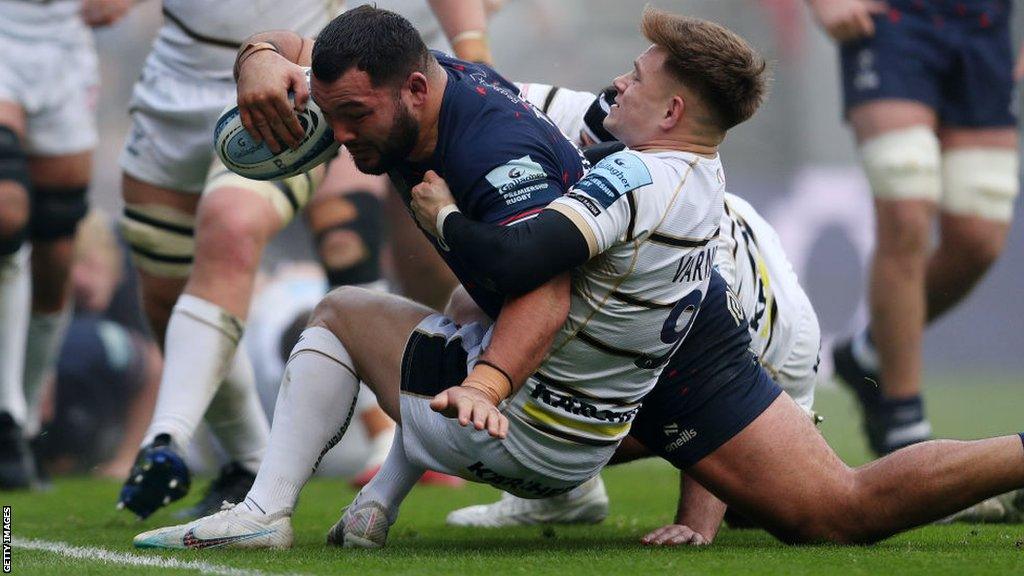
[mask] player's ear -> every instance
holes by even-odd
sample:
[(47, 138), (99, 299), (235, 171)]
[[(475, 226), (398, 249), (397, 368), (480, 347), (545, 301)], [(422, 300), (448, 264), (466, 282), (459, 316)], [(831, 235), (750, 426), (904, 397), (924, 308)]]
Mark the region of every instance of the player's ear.
[(409, 75), (406, 81), (405, 86), (411, 97), (414, 104), (418, 106), (424, 104), (427, 98), (428, 88), (429, 84), (425, 75), (422, 72), (416, 71)]
[(668, 130), (673, 128), (682, 120), (683, 116), (688, 110), (685, 99), (679, 94), (674, 94), (669, 101), (660, 124), (663, 129)]

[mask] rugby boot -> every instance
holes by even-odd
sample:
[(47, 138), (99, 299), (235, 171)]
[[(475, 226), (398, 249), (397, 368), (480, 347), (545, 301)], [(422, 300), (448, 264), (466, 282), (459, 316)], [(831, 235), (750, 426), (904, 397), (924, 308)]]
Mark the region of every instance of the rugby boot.
[(373, 501), (368, 501), (363, 503), (354, 503), (345, 509), (340, 519), (329, 531), (327, 537), (327, 544), (348, 548), (358, 548), (373, 549), (383, 547), (386, 543), (390, 526), (393, 522), (386, 508), (380, 503)]
[(596, 524), (601, 522), (608, 516), (609, 500), (602, 479), (598, 475), (566, 494), (544, 499), (525, 499), (504, 493), (499, 501), (486, 505), (477, 505), (459, 509), (448, 514), (446, 524), (458, 526), (493, 527), (516, 526), (543, 524)]
[(231, 462), (222, 467), (217, 477), (210, 483), (205, 494), (201, 500), (191, 507), (174, 513), (175, 518), (186, 519), (195, 519), (210, 515), (219, 511), (224, 503), (235, 504), (245, 499), (257, 476), (237, 462)]
[(16, 490), (34, 488), (37, 483), (35, 462), (27, 440), (24, 438), (22, 428), (8, 412), (0, 412), (0, 490)]
[(190, 473), (184, 461), (174, 450), (171, 445), (171, 437), (167, 434), (160, 434), (148, 445), (141, 449), (130, 473), (121, 490), (117, 509), (126, 508), (136, 514), (140, 519), (144, 519), (160, 508), (185, 496), (190, 488)]
[(269, 515), (249, 508), (245, 503), (234, 505), (225, 503), (221, 511), (209, 516), (184, 524), (151, 530), (135, 536), (132, 543), (138, 548), (181, 549), (229, 548), (244, 549), (272, 548), (277, 549), (291, 548), (293, 540), (293, 530), (290, 522), (291, 510), (285, 509)]
[(877, 455), (882, 456), (899, 449), (931, 438), (931, 427), (925, 416), (923, 402), (920, 396), (902, 399), (887, 398), (882, 393), (879, 374), (861, 367), (853, 353), (851, 339), (836, 343), (833, 349), (833, 359), (835, 372), (841, 383), (855, 394), (862, 411), (862, 424), (872, 451)]

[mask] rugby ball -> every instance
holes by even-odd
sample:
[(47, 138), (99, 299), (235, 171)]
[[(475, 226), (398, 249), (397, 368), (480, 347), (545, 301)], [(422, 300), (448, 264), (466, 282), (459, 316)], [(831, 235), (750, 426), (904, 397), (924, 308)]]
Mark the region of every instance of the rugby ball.
[[(299, 121), (304, 129), (304, 137), (296, 149), (286, 148), (276, 155), (261, 141), (254, 141), (241, 122), (237, 104), (229, 105), (221, 114), (214, 129), (214, 144), (216, 152), (226, 167), (241, 176), (256, 180), (280, 180), (306, 172), (332, 158), (337, 152), (339, 146), (326, 119), (311, 97), (304, 112), (297, 112)], [(310, 76), (310, 70), (306, 69), (307, 83)]]

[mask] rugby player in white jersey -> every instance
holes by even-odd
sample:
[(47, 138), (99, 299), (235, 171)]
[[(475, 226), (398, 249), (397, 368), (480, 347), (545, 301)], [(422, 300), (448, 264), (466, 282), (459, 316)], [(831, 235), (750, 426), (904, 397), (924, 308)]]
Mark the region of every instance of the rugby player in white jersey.
[[(191, 478), (181, 455), (204, 417), (232, 461), (224, 467), (205, 498), (191, 511), (198, 515), (217, 509), (222, 500), (237, 501), (250, 487), (267, 442), (269, 428), (260, 406), (248, 357), (238, 347), (252, 295), (253, 282), (264, 246), (307, 202), (323, 169), (280, 182), (258, 182), (235, 176), (216, 160), (211, 143), (212, 130), (223, 108), (235, 101), (234, 62), (275, 48), (268, 44), (247, 44), (242, 41), (252, 33), (270, 28), (289, 29), (311, 37), (344, 8), (342, 1), (308, 0), (254, 4), (241, 0), (210, 3), (197, 0), (166, 0), (163, 4), (164, 21), (134, 92), (131, 107), (133, 125), (122, 152), (124, 211), (122, 226), (140, 274), (145, 309), (166, 356), (156, 409), (135, 467), (121, 491), (118, 504), (143, 517), (188, 493)], [(482, 3), (473, 1), (431, 0), (445, 30), (482, 30), (484, 23)], [(280, 142), (272, 139), (273, 147), (296, 144), (302, 131), (295, 114), (285, 116)], [(286, 102), (281, 113), (292, 110)]]
[[(731, 362), (726, 348), (736, 349), (736, 333), (728, 334), (728, 319), (706, 323), (706, 312), (713, 310), (710, 293), (692, 325), (691, 335), (670, 359), (667, 368), (635, 419), (629, 436), (685, 472), (680, 490), (706, 490), (786, 542), (872, 543), (911, 527), (930, 522), (998, 493), (1024, 486), (1024, 433), (969, 442), (937, 441), (909, 447), (854, 470), (844, 465), (816, 432), (806, 413), (787, 394), (778, 395), (765, 407), (765, 382), (772, 384), (765, 369), (759, 368), (760, 375), (724, 370), (716, 365)], [(422, 223), (438, 220), (447, 248), (459, 256), (471, 255), (474, 247), (495, 233), (491, 226), (446, 215), (452, 198), (434, 186), (429, 193), (422, 190), (413, 206)], [(647, 544), (709, 543), (717, 530), (719, 514), (686, 505), (677, 512), (676, 523), (645, 536)], [(645, 28), (649, 37), (685, 35), (688, 27), (685, 21)], [(641, 73), (629, 78), (620, 78), (615, 82), (616, 101), (621, 103), (643, 80)], [(706, 74), (714, 74), (714, 67), (685, 50), (673, 54), (674, 62), (687, 63)], [(605, 128), (614, 128), (617, 107), (612, 104)], [(748, 344), (746, 322), (737, 322)], [(706, 520), (714, 521), (699, 531), (693, 528)], [(682, 503), (708, 500), (684, 497)]]
[[(403, 499), (424, 469), (436, 469), (532, 498), (567, 492), (594, 476), (611, 456), (672, 351), (681, 343), (713, 279), (712, 258), (721, 215), (724, 181), (716, 148), (725, 130), (708, 137), (694, 133), (699, 99), (662, 70), (668, 50), (655, 45), (639, 57), (638, 66), (649, 80), (622, 100), (618, 138), (648, 152), (627, 151), (607, 157), (563, 196), (581, 163), (573, 146), (492, 70), (427, 54), (395, 18), (371, 9), (339, 16), (317, 39), (313, 54), (313, 95), (328, 116), (338, 140), (352, 146), (359, 168), (388, 173), (411, 194), (424, 187), (452, 185), (458, 208), (489, 221), (487, 209), (513, 210), (512, 225), (492, 228), (528, 234), (530, 246), (503, 245), (474, 257), (471, 269), (441, 250), (481, 309), (497, 319), (492, 328), (476, 322), (457, 327), (447, 318), (404, 299), (353, 288), (336, 289), (319, 305), (288, 363), (267, 454), (252, 490), (241, 504), (193, 523), (140, 534), (134, 542), (141, 547), (193, 548), (206, 546), (277, 547), (292, 544), (290, 517), (297, 496), (322, 453), (345, 428), (361, 379), (402, 428), (380, 473), (357, 496), (327, 537), (334, 544), (374, 547), (383, 545)], [(721, 103), (732, 125), (752, 116), (763, 96), (764, 62), (741, 38), (714, 24), (693, 20), (694, 33), (671, 41), (679, 46), (704, 35), (696, 50), (714, 62), (725, 44), (739, 86)], [(242, 68), (239, 102), (262, 102), (261, 93), (281, 97), (271, 82), (295, 66), (270, 56)], [(397, 153), (376, 143), (381, 136), (398, 134), (386, 142), (409, 140), (408, 148)], [(395, 81), (368, 75), (374, 67), (397, 68)], [(509, 273), (495, 284), (492, 266)], [(656, 111), (663, 100), (670, 102), (665, 119)], [(644, 20), (673, 18), (651, 10)], [(436, 222), (419, 225), (436, 238)], [(491, 165), (487, 155), (512, 159)], [(561, 165), (544, 166), (554, 152)], [(493, 296), (513, 295), (501, 305)], [(540, 200), (547, 209), (528, 208)], [(408, 58), (412, 72), (399, 67)]]
[(87, 211), (87, 186), (90, 180), (92, 152), (97, 142), (95, 111), (99, 74), (90, 26), (106, 26), (121, 18), (133, 6), (131, 0), (39, 2), (0, 0), (0, 48), (5, 56), (0, 64), (0, 489), (25, 488), (33, 484), (35, 472), (24, 438), (39, 433), (38, 396), (46, 373), (53, 368), (67, 323), (68, 280), (75, 230)]
[[(817, 376), (820, 330), (816, 314), (783, 250), (777, 234), (748, 202), (732, 194), (726, 193), (715, 265), (735, 293), (749, 324), (752, 351), (773, 378), (802, 408), (811, 413)], [(447, 518), (448, 524), (492, 527), (546, 523), (598, 523), (608, 515), (608, 496), (598, 476), (583, 489), (552, 498), (528, 500), (505, 494), (494, 504), (472, 506), (454, 511)], [(602, 126), (610, 105), (616, 99), (614, 86), (602, 91), (600, 95), (543, 84), (519, 84), (523, 96), (548, 115), (566, 136), (583, 146), (614, 140)], [(703, 536), (684, 540), (689, 543), (710, 543), (726, 508), (706, 491), (691, 491), (679, 501), (680, 518), (689, 509), (704, 510), (695, 533)], [(652, 544), (682, 543), (681, 535), (690, 528), (672, 524), (648, 536)], [(651, 454), (634, 441), (618, 450), (614, 462), (625, 462)], [(586, 155), (592, 162), (618, 148), (606, 145), (589, 148)], [(695, 497), (706, 501), (693, 503)]]

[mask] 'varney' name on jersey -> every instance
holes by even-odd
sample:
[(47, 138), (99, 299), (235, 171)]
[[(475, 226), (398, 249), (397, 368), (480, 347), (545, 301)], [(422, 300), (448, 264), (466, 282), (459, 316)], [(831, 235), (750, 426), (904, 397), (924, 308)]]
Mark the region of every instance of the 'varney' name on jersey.
[(720, 161), (677, 151), (640, 152), (625, 150), (604, 158), (565, 195), (548, 206), (569, 218), (586, 238), (592, 259), (573, 272), (571, 304), (568, 318), (540, 369), (510, 401), (510, 425), (518, 429), (507, 438), (506, 446), (518, 458), (556, 477), (562, 471), (546, 469), (542, 458), (524, 452), (519, 438), (543, 435), (604, 448), (580, 451), (573, 473), (602, 466), (626, 433), (643, 397), (652, 388), (672, 351), (682, 342), (701, 303), (711, 275), (722, 210), (724, 185)]

